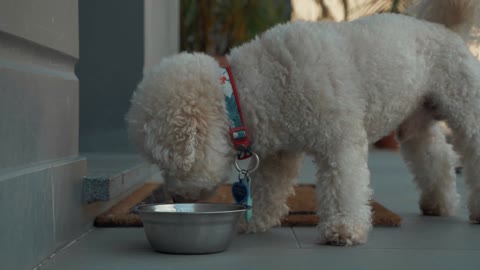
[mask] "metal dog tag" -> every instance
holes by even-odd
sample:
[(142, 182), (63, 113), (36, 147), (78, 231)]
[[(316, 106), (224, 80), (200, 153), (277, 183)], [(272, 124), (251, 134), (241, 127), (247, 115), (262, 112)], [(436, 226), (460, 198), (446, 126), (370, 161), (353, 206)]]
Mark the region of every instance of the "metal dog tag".
[(239, 181), (234, 183), (232, 186), (232, 194), (234, 199), (237, 204), (244, 204), (247, 202), (249, 195), (249, 188), (247, 184), (243, 180), (239, 180)]
[(232, 186), (232, 194), (236, 203), (239, 204), (244, 205), (247, 209), (245, 213), (245, 217), (247, 222), (251, 221), (252, 215), (252, 200), (250, 192), (250, 187), (251, 179), (248, 174), (248, 171), (243, 171), (239, 173), (239, 178), (238, 182), (234, 183)]

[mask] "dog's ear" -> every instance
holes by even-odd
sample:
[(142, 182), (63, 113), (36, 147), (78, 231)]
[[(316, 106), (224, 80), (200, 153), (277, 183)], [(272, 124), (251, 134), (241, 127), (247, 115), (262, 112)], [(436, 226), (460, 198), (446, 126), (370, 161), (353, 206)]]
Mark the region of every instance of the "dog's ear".
[(204, 157), (204, 152), (208, 130), (205, 115), (202, 115), (201, 110), (197, 107), (191, 106), (182, 107), (182, 112), (174, 117), (173, 122), (171, 149), (169, 158), (177, 168), (186, 171), (190, 170), (196, 160)]
[(168, 167), (183, 171), (187, 171), (191, 169), (195, 161), (204, 157), (204, 151), (208, 133), (206, 114), (198, 107), (196, 102), (192, 100), (183, 104), (185, 106), (180, 106), (166, 116), (158, 127), (159, 121), (155, 121), (149, 122), (153, 125), (145, 125), (144, 130), (146, 133), (145, 148), (150, 149), (153, 159), (168, 165)]

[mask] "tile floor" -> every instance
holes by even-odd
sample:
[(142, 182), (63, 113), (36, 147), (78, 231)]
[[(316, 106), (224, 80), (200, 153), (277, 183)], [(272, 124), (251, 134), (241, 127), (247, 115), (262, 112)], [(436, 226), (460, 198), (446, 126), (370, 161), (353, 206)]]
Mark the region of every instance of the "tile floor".
[[(59, 252), (49, 261), (40, 267), (41, 270), (112, 270), (135, 269), (142, 270), (165, 269), (206, 269), (210, 270), (217, 269), (241, 270), (248, 269), (384, 269), (392, 270), (399, 269), (479, 269), (480, 255), (480, 225), (468, 224), (463, 200), (457, 216), (449, 218), (429, 217), (421, 217), (417, 208), (417, 193), (409, 175), (398, 154), (386, 152), (372, 152), (370, 160), (370, 167), (372, 171), (372, 186), (375, 192), (374, 198), (403, 217), (405, 222), (398, 228), (373, 228), (367, 244), (349, 248), (322, 246), (315, 244), (315, 228), (306, 227), (288, 228), (276, 228), (267, 233), (236, 236), (229, 250), (220, 254), (191, 256), (169, 255), (152, 252), (141, 229), (95, 229), (69, 247)], [(301, 179), (305, 182), (311, 182), (314, 171), (312, 164), (307, 159)], [(463, 196), (463, 184), (459, 176), (459, 190)]]

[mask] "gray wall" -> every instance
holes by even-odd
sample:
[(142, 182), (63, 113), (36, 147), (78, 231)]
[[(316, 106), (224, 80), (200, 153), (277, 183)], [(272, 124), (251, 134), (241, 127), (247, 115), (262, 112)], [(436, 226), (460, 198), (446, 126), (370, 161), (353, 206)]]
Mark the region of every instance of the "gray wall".
[(82, 218), (81, 203), (81, 188), (82, 178), (86, 173), (86, 161), (78, 156), (78, 116), (79, 112), (78, 97), (78, 80), (74, 73), (74, 66), (78, 58), (78, 7), (77, 0), (1, 0), (0, 5), (0, 215), (0, 260), (2, 269), (31, 269), (59, 248), (86, 230), (91, 224)]
[(100, 1), (80, 1), (79, 5), (80, 47), (80, 60), (75, 70), (80, 80), (80, 152), (127, 152), (131, 151), (126, 135), (124, 125), (124, 116), (128, 109), (130, 97), (142, 75), (144, 60), (144, 1), (127, 1), (104, 0)]
[(80, 60), (75, 70), (80, 80), (80, 152), (105, 152), (114, 153), (135, 151), (129, 142), (125, 130), (124, 116), (128, 110), (130, 97), (141, 79), (144, 70), (156, 65), (163, 57), (179, 52), (179, 0), (159, 0), (125, 1), (108, 0), (92, 1), (80, 1), (79, 6), (80, 21)]
[[(145, 68), (145, 58), (150, 63), (157, 63), (163, 56), (178, 52), (178, 22), (179, 0), (109, 1), (82, 0), (79, 7), (78, 0), (0, 0), (0, 252), (0, 269), (31, 269), (92, 227), (94, 217), (117, 201), (84, 205), (82, 195), (83, 177), (87, 175), (87, 160), (79, 155), (79, 136), (82, 143), (82, 151), (107, 152), (129, 151), (123, 119), (128, 107), (129, 99)], [(80, 12), (80, 43), (79, 38), (79, 8)], [(80, 54), (81, 60), (77, 65)]]

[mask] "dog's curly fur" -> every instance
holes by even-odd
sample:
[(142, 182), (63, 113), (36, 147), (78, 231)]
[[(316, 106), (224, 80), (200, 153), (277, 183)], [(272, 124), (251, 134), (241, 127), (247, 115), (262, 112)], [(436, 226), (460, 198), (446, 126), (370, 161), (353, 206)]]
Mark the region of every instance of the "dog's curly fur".
[[(293, 191), (292, 185), (299, 172), (303, 154), (312, 154), (318, 167), (317, 193), (320, 220), (319, 229), (320, 242), (341, 245), (364, 243), (371, 225), (369, 174), (367, 163), (368, 145), (396, 129), (402, 153), (414, 176), (421, 193), (420, 207), (425, 215), (452, 215), (458, 202), (455, 184), (454, 152), (440, 131), (437, 122), (444, 119), (454, 131), (454, 146), (463, 158), (468, 195), (468, 206), (472, 222), (480, 222), (480, 125), (480, 63), (470, 52), (460, 34), (468, 32), (476, 17), (476, 11), (480, 5), (477, 0), (424, 0), (410, 13), (417, 17), (389, 14), (377, 15), (345, 23), (321, 22), (297, 22), (276, 26), (251, 42), (234, 49), (228, 57), (238, 89), (246, 123), (253, 143), (253, 149), (261, 158), (260, 169), (252, 176), (253, 220), (243, 226), (248, 232), (264, 231), (278, 224), (281, 217), (287, 213), (286, 199)], [(197, 53), (191, 54), (183, 53), (166, 59), (146, 74), (134, 95), (127, 118), (129, 134), (142, 154), (161, 168), (168, 187), (174, 194), (193, 200), (206, 196), (230, 175), (235, 152), (228, 136), (228, 121), (219, 80), (219, 67), (212, 57)]]

